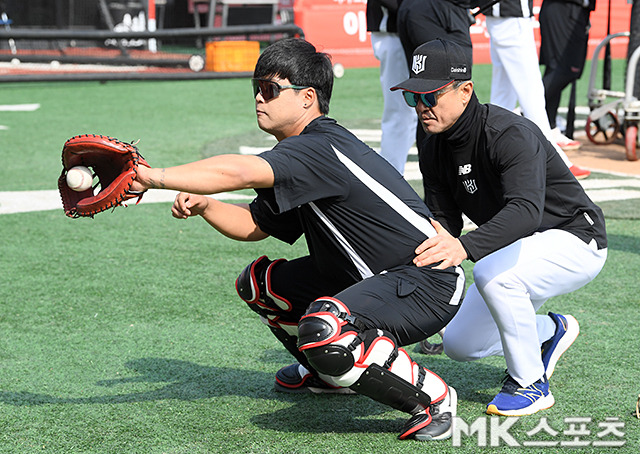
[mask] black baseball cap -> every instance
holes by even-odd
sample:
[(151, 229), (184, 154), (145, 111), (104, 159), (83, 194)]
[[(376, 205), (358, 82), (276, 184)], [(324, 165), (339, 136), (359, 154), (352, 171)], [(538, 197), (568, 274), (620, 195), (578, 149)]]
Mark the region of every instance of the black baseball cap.
[(441, 39), (436, 39), (423, 44), (416, 48), (413, 53), (412, 64), (410, 70), (410, 78), (394, 86), (391, 90), (402, 90), (417, 93), (430, 93), (438, 90), (455, 80), (471, 80), (472, 62), (465, 50), (459, 45), (453, 42)]

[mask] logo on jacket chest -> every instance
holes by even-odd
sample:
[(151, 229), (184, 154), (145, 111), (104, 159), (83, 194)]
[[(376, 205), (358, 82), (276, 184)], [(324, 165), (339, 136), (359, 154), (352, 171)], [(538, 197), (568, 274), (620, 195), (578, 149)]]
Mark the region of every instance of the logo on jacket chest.
[[(475, 193), (477, 190), (475, 179), (469, 178), (461, 181), (466, 191), (471, 194)], [(470, 174), (472, 170), (472, 164), (466, 164), (458, 166), (458, 175), (461, 176)]]
[(476, 192), (478, 188), (477, 188), (476, 184), (475, 179), (466, 179), (468, 180), (463, 180), (462, 183), (468, 193), (472, 194)]
[(471, 164), (464, 164), (466, 165), (461, 165), (459, 166), (458, 175), (466, 175), (470, 173), (472, 168)]

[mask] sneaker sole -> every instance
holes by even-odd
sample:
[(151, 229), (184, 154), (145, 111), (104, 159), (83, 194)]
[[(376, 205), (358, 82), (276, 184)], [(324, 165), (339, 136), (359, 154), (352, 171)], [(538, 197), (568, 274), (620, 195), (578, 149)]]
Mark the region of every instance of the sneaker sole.
[(340, 394), (348, 395), (357, 393), (349, 388), (321, 388), (317, 387), (301, 386), (296, 388), (292, 388), (286, 387), (282, 385), (275, 381), (274, 387), (274, 391), (279, 392), (293, 394)]
[(521, 416), (530, 415), (542, 410), (550, 408), (555, 404), (555, 400), (550, 391), (548, 395), (536, 401), (529, 406), (521, 409), (509, 410), (501, 410), (492, 404), (487, 407), (486, 414), (504, 416)]
[(549, 361), (549, 363), (545, 371), (548, 380), (553, 374), (558, 360), (574, 342), (579, 334), (579, 325), (575, 317), (568, 315), (563, 315), (567, 321), (567, 330), (565, 334), (558, 343)]

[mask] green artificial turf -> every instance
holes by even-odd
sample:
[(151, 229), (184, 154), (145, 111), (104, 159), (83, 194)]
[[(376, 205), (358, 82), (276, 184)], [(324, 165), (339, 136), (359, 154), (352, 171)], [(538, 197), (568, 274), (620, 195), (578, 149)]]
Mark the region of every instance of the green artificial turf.
[[(557, 442), (553, 448), (510, 446), (496, 434), (508, 418), (490, 418), (482, 413), (487, 403), (500, 389), (505, 367), (503, 358), (489, 358), (470, 363), (457, 363), (443, 356), (429, 357), (408, 346), (412, 359), (442, 375), (459, 393), (458, 415), (465, 424), (486, 424), (484, 447), (478, 435), (462, 436), (458, 447), (451, 440), (427, 443), (400, 441), (395, 437), (407, 416), (361, 396), (286, 395), (273, 391), (274, 372), (293, 360), (235, 293), (234, 280), (245, 265), (260, 255), (291, 258), (307, 253), (304, 242), (289, 246), (272, 239), (257, 243), (237, 243), (221, 236), (200, 219), (176, 220), (169, 215), (170, 203), (132, 205), (88, 219), (69, 220), (60, 210), (0, 215), (0, 453), (314, 453), (536, 453), (540, 452), (637, 453), (640, 445), (640, 420), (630, 416), (640, 391), (638, 352), (640, 241), (637, 200), (602, 203), (608, 222), (609, 258), (601, 274), (586, 287), (548, 302), (542, 310), (574, 314), (581, 324), (581, 335), (560, 361), (550, 384), (557, 402), (551, 409), (517, 420), (507, 433), (520, 445), (528, 441)], [(260, 146), (269, 140), (256, 129), (248, 80), (211, 81), (14, 84), (0, 86), (1, 103), (41, 103), (37, 112), (0, 112), (0, 123), (10, 129), (0, 131), (0, 191), (55, 189), (60, 169), (60, 151), (65, 139), (80, 133), (102, 133), (128, 140), (141, 139), (139, 147), (151, 164), (167, 166), (221, 153), (236, 152), (241, 144)], [(376, 69), (350, 69), (336, 83), (331, 115), (350, 127), (377, 128), (382, 109)], [(574, 418), (592, 418), (585, 424), (587, 447), (560, 446), (571, 441)], [(474, 67), (478, 97), (487, 102), (490, 66)], [(606, 418), (619, 418), (623, 437), (597, 437)], [(558, 434), (527, 435), (546, 421)], [(623, 448), (595, 447), (593, 441), (624, 440)], [(464, 264), (471, 281), (472, 263)]]

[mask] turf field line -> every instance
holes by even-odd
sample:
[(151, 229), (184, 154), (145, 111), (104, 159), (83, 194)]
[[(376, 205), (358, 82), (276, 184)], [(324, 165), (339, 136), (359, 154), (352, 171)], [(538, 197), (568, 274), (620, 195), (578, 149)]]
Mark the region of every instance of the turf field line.
[(0, 111), (18, 111), (23, 112), (27, 111), (28, 112), (37, 110), (40, 108), (40, 104), (36, 103), (30, 104), (24, 104), (4, 105), (0, 105)]
[[(41, 191), (0, 191), (0, 214), (5, 214), (62, 209), (61, 199), (58, 190), (43, 190)], [(640, 198), (640, 178), (630, 177), (622, 179), (591, 178), (580, 181), (590, 198), (595, 202), (635, 199)], [(172, 202), (175, 198), (177, 191), (161, 190), (149, 190), (142, 199), (140, 203), (153, 203)], [(409, 162), (405, 166), (405, 177), (409, 180), (420, 180), (420, 174), (417, 162)], [(232, 193), (222, 193), (213, 197), (220, 200), (231, 200), (246, 201), (254, 199), (252, 195)]]
[[(62, 209), (62, 205), (60, 197), (59, 191), (55, 190), (42, 190), (40, 191), (0, 191), (0, 214), (7, 214)], [(173, 202), (178, 192), (167, 190), (148, 190), (140, 202), (140, 204), (150, 203)], [(236, 200), (241, 201), (252, 200), (255, 196), (231, 193), (223, 193), (212, 196), (219, 200)], [(135, 199), (128, 204), (135, 205)]]

